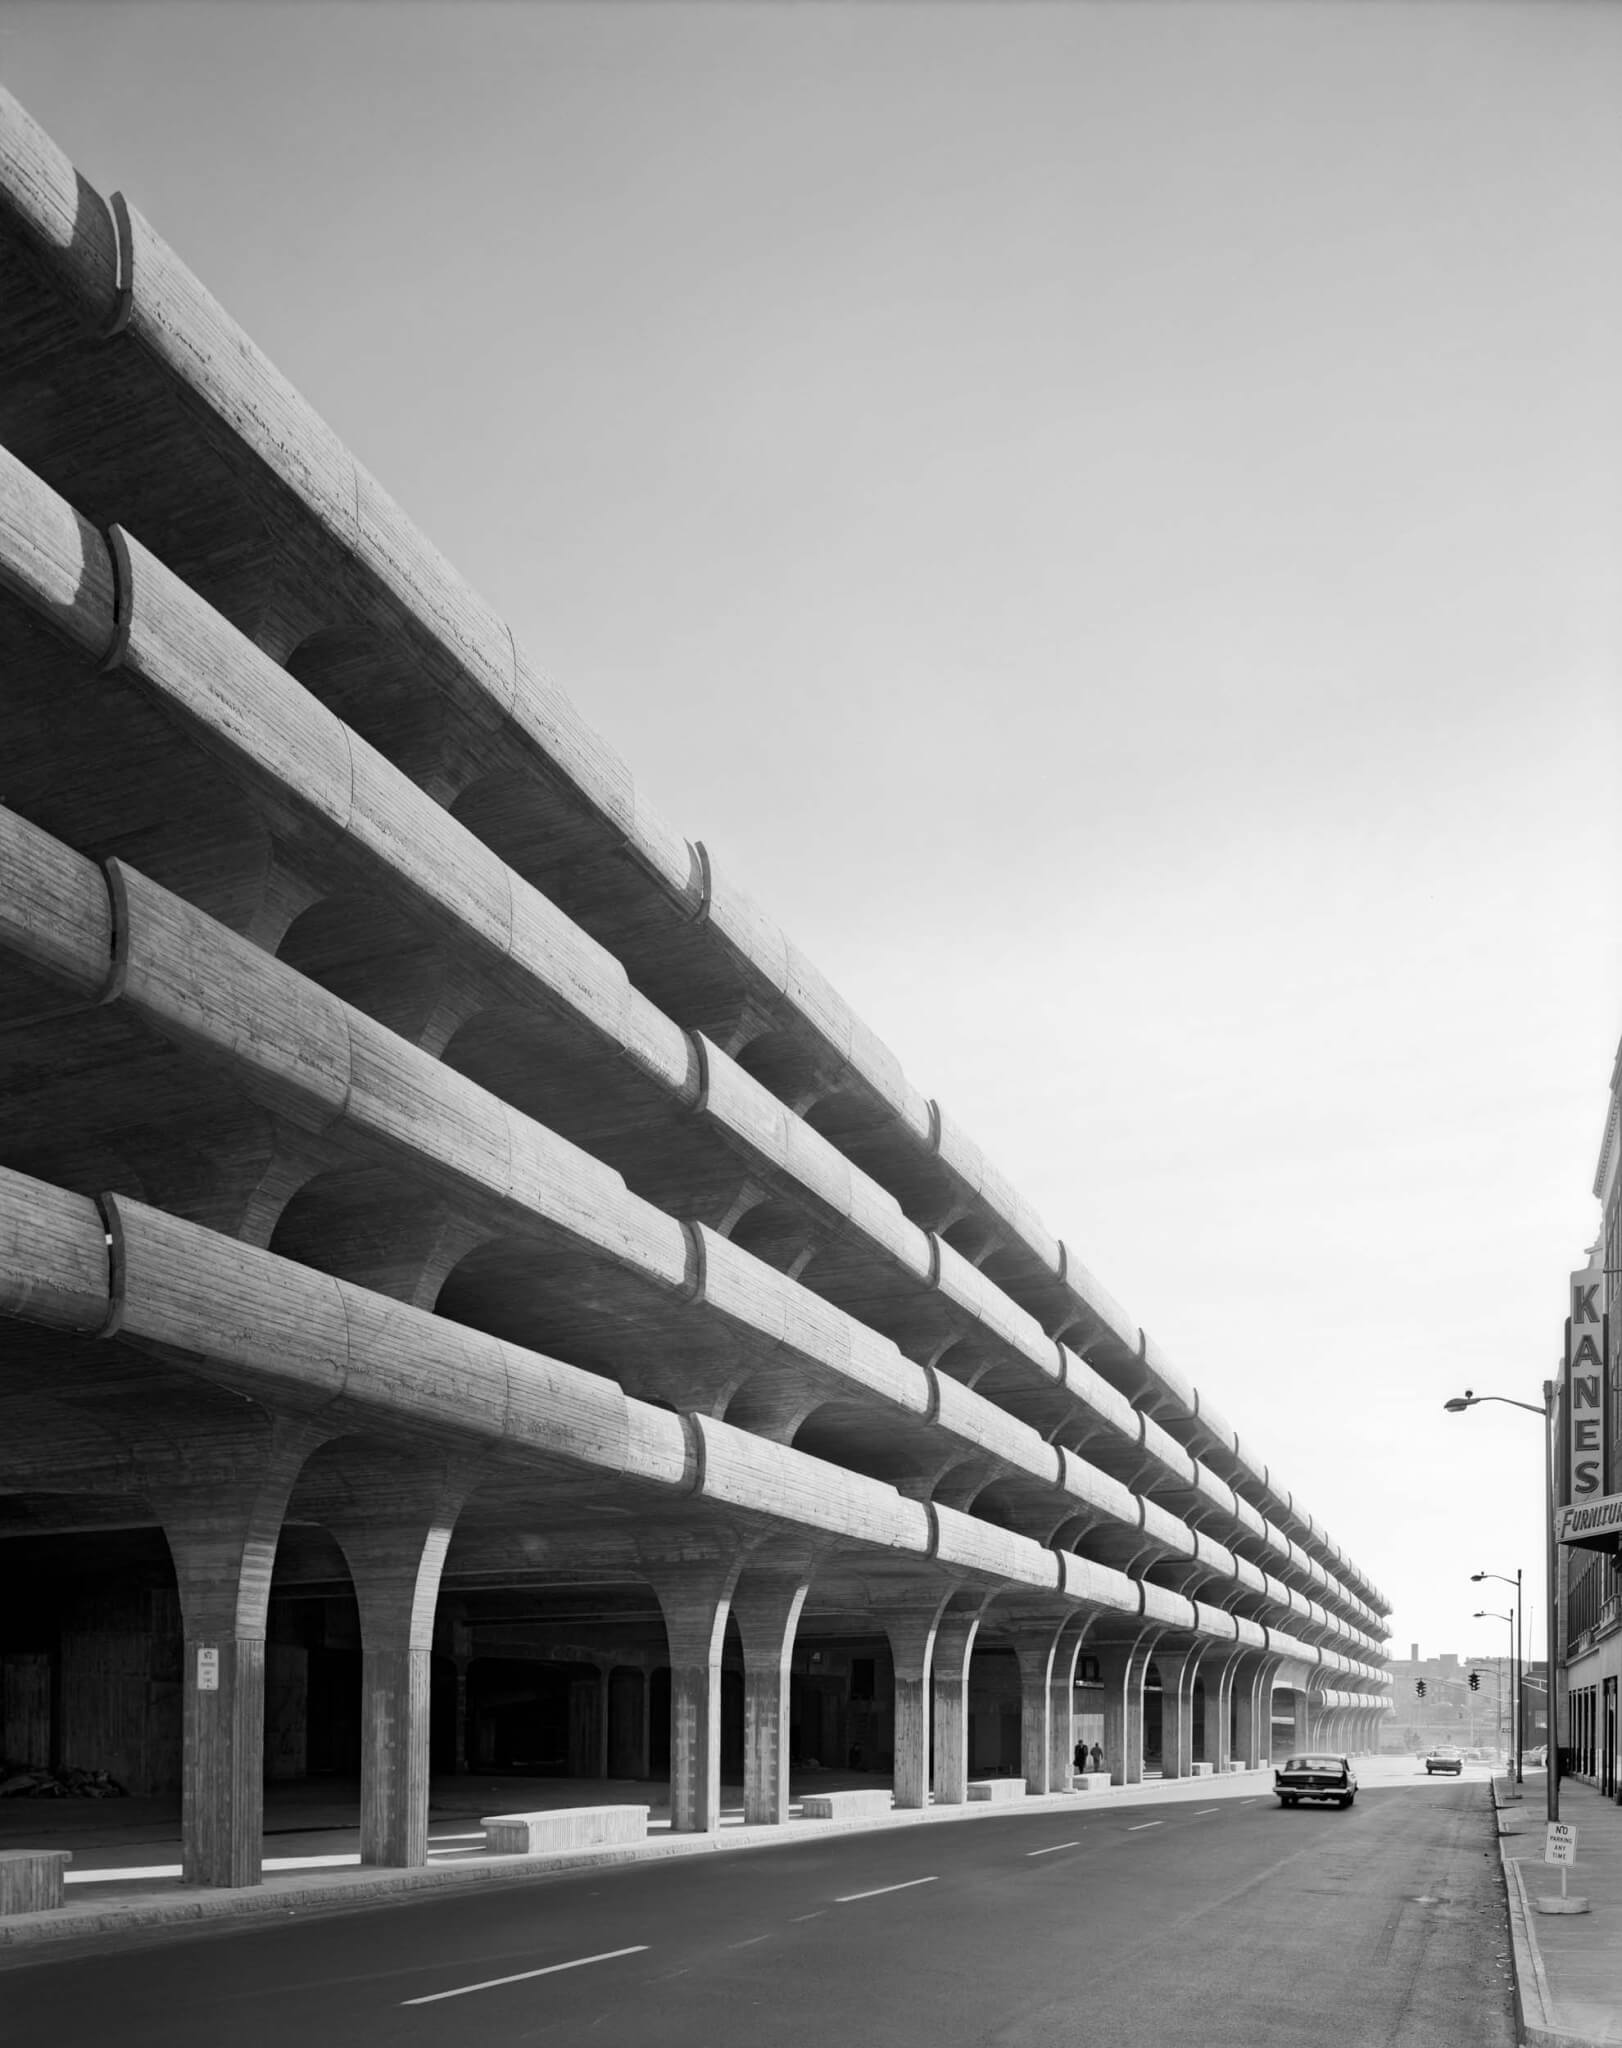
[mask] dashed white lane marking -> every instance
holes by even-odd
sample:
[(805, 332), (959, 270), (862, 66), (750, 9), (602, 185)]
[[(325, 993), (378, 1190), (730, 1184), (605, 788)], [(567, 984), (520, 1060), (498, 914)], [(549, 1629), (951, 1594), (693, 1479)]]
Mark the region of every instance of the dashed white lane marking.
[(757, 1944), (771, 1938), (769, 1932), (727, 1945), (732, 1949), (738, 1949)]
[(933, 1875), (855, 1894), (838, 1896), (834, 1903), (851, 1903), (937, 1881), (937, 1877)]
[(1202, 1817), (1209, 1814), (1221, 1811), (1219, 1808), (1206, 1809), (1198, 1810), (1194, 1817)]
[(1027, 1857), (1042, 1856), (1060, 1850), (1079, 1846), (1079, 1842), (1071, 1841), (1027, 1852)]
[(1145, 1823), (1135, 1825), (1126, 1831), (1130, 1832), (1143, 1831), (1144, 1829), (1157, 1827), (1163, 1824), (1163, 1822), (1156, 1820)]
[(795, 1916), (792, 1924), (796, 1924), (824, 1916), (822, 1909), (818, 1911), (799, 1916)]
[(402, 2006), (419, 2006), (532, 1979), (647, 1951), (648, 1944), (640, 1944), (615, 1951), (605, 1952), (491, 1980), (484, 1981), (402, 2001)]

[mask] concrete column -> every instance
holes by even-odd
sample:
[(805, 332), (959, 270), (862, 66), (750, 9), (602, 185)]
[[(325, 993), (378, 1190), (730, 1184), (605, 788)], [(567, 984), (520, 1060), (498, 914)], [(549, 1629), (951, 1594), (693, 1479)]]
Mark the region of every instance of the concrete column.
[(676, 1832), (713, 1832), (720, 1822), (720, 1668), (725, 1624), (741, 1565), (735, 1561), (692, 1566), (686, 1573), (660, 1576), (653, 1581), (665, 1618), (671, 1685), (671, 1827)]
[(1304, 1688), (1298, 1687), (1292, 1691), (1292, 1717), (1293, 1723), (1291, 1741), (1292, 1750), (1297, 1754), (1312, 1749), (1312, 1718), (1310, 1697)]
[(1277, 1667), (1277, 1660), (1262, 1653), (1247, 1653), (1238, 1666), (1234, 1682), (1237, 1758), (1248, 1769), (1256, 1769), (1268, 1764), (1271, 1756), (1270, 1720), (1272, 1676)]
[(183, 1647), (182, 1861), (184, 1882), (213, 1888), (258, 1885), (262, 1859), (265, 1630), (271, 1575), (287, 1500), (301, 1465), (319, 1438), (304, 1427), (267, 1421), (243, 1424), (236, 1441), (223, 1444), (211, 1437), (201, 1453), (214, 1469), (206, 1480), (154, 1486), (150, 1491), (173, 1558), (182, 1613)]
[(1231, 1724), (1234, 1681), (1239, 1658), (1237, 1653), (1220, 1654), (1208, 1655), (1202, 1670), (1204, 1684), (1203, 1739), (1204, 1759), (1218, 1776), (1225, 1773), (1231, 1760)]
[(745, 1664), (745, 1821), (750, 1823), (783, 1824), (788, 1820), (790, 1793), (788, 1742), (790, 1707), (790, 1672), (798, 1624), (810, 1581), (809, 1569), (746, 1571), (733, 1596), (732, 1611), (738, 1622)]
[[(349, 1563), (360, 1613), (362, 1647), (361, 1864), (416, 1868), (426, 1863), (429, 1795), (430, 1669), (434, 1616), (443, 1561), (471, 1476), (432, 1468), (413, 1470), (395, 1460), (367, 1461), (367, 1486), (356, 1489), (357, 1515), (334, 1514), (329, 1524)], [(358, 1459), (346, 1465), (346, 1477), (361, 1469)]]
[(1242, 1666), (1235, 1678), (1233, 1691), (1234, 1751), (1233, 1759), (1249, 1771), (1257, 1768), (1260, 1761), (1256, 1674), (1254, 1670)]
[(1130, 1644), (1101, 1645), (1098, 1652), (1103, 1699), (1103, 1748), (1113, 1784), (1140, 1784), (1143, 1770), (1143, 1683), (1156, 1632), (1150, 1629)]
[(880, 1605), (880, 1614), (891, 1649), (894, 1674), (894, 1736), (893, 1801), (896, 1808), (924, 1808), (930, 1801), (930, 1722), (932, 1653), (939, 1621), (952, 1590), (925, 1590), (914, 1596), (889, 1596)]
[(1050, 1686), (1049, 1736), (1050, 1740), (1048, 1779), (1050, 1791), (1070, 1790), (1073, 1767), (1074, 1731), (1073, 1693), (1076, 1664), (1091, 1621), (1090, 1617), (1078, 1625), (1074, 1620), (1067, 1622), (1055, 1650)]
[(965, 1804), (969, 1764), (968, 1690), (973, 1646), (980, 1623), (980, 1613), (966, 1615), (948, 1612), (938, 1626), (933, 1654), (932, 1679), (934, 1721), (932, 1786), (936, 1804)]
[(1060, 1630), (1052, 1627), (1022, 1632), (1014, 1637), (1014, 1648), (1020, 1676), (1021, 1692), (1021, 1772), (1030, 1795), (1045, 1794), (1050, 1788), (1052, 1737), (1052, 1673)]
[(1162, 1776), (1167, 1779), (1192, 1777), (1192, 1691), (1200, 1655), (1199, 1646), (1183, 1651), (1160, 1650), (1154, 1660), (1161, 1679), (1162, 1751)]
[(1057, 1631), (1046, 1628), (1014, 1637), (1014, 1659), (1020, 1668), (1020, 1774), (1026, 1783), (1026, 1793), (1046, 1792), (1049, 1787), (1049, 1752), (1051, 1748), (1053, 1653), (1057, 1647)]

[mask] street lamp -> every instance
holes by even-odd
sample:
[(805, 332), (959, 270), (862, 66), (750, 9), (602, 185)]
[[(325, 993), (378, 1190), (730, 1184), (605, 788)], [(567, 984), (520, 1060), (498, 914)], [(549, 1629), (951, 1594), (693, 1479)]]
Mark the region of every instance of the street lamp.
[(1523, 1784), (1522, 1687), (1522, 1646), (1521, 1642), (1522, 1572), (1518, 1567), (1513, 1583), (1504, 1575), (1479, 1571), (1472, 1575), (1472, 1582), (1479, 1583), (1489, 1578), (1507, 1585), (1514, 1584), (1515, 1594), (1514, 1646), (1512, 1664), (1513, 1679), (1512, 1728), (1515, 1756), (1515, 1779), (1518, 1788)]
[(1487, 1401), (1513, 1406), (1543, 1417), (1545, 1441), (1546, 1641), (1547, 1677), (1547, 1736), (1546, 1807), (1548, 1821), (1559, 1820), (1559, 1754), (1556, 1706), (1556, 1674), (1558, 1658), (1558, 1549), (1554, 1525), (1554, 1407), (1556, 1383), (1547, 1379), (1543, 1384), (1543, 1407), (1508, 1397), (1475, 1395), (1472, 1389), (1443, 1403), (1446, 1412), (1459, 1413)]
[[(1511, 1632), (1511, 1639), (1513, 1643), (1513, 1616), (1489, 1610), (1476, 1610), (1473, 1618), (1496, 1618), (1503, 1619), (1509, 1625)], [(1500, 1691), (1499, 1711), (1501, 1715), (1502, 1699)]]

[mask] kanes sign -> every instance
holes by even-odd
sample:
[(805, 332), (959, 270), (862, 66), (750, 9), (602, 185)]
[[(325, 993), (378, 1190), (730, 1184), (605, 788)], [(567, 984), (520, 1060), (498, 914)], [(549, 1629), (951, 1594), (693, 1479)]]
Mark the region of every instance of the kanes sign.
[(1602, 1298), (1604, 1274), (1596, 1264), (1571, 1275), (1565, 1382), (1567, 1458), (1560, 1540), (1584, 1547), (1613, 1547), (1616, 1525), (1605, 1512), (1586, 1514), (1585, 1508), (1608, 1508), (1610, 1418), (1609, 1411), (1607, 1325)]

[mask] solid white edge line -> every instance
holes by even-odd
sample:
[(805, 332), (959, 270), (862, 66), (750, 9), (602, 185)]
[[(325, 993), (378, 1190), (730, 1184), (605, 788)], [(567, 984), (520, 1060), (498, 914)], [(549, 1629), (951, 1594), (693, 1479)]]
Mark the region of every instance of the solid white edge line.
[(568, 1970), (647, 1951), (648, 1944), (640, 1944), (618, 1950), (576, 1959), (553, 1965), (401, 2001), (401, 2006), (419, 2006)]
[(1164, 1824), (1160, 1821), (1156, 1820), (1149, 1822), (1135, 1825), (1126, 1831), (1131, 1832), (1142, 1831), (1145, 1829), (1154, 1827)]
[(937, 1881), (937, 1876), (933, 1875), (855, 1894), (837, 1896), (834, 1903), (851, 1903)]
[(1040, 1856), (1060, 1850), (1080, 1846), (1079, 1841), (1073, 1841), (1050, 1846), (1032, 1851), (1026, 1852), (1028, 1857)]

